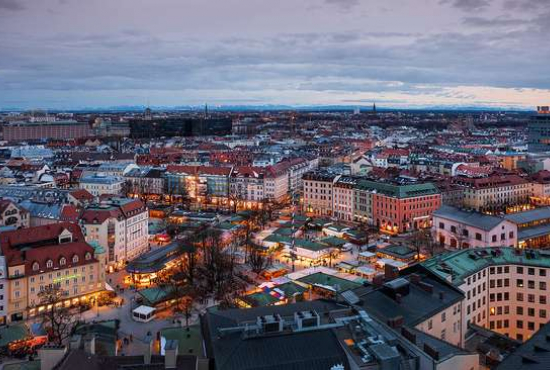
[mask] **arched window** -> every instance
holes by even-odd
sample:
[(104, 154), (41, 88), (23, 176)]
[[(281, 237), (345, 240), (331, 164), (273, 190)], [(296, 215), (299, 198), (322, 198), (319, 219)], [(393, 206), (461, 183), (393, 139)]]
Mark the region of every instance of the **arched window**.
[(93, 257), (92, 256), (90, 252), (87, 252), (85, 256), (86, 261), (87, 260), (89, 260)]
[(78, 255), (74, 255), (72, 259), (73, 264), (74, 263), (78, 263), (79, 259)]
[(62, 266), (64, 266), (66, 263), (66, 259), (65, 257), (61, 257), (59, 261), (59, 265)]
[(39, 268), (39, 264), (38, 262), (34, 262), (32, 266), (32, 270), (34, 271), (38, 271), (40, 267)]
[(46, 264), (47, 268), (52, 268), (53, 266), (53, 262), (52, 260), (48, 260)]

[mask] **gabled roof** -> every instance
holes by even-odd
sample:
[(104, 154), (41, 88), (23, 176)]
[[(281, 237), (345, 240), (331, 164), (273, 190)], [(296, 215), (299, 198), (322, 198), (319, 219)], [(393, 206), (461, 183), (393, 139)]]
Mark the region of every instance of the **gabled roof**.
[(484, 214), (472, 211), (466, 211), (446, 205), (442, 205), (438, 210), (434, 211), (433, 216), (436, 217), (440, 217), (458, 222), (487, 231), (492, 230), (506, 220), (499, 217)]

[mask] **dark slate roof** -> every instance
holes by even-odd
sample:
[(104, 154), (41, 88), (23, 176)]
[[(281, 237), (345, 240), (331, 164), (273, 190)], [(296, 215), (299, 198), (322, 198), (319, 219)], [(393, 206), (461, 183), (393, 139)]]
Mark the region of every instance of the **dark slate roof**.
[(505, 215), (504, 218), (514, 223), (519, 224), (529, 223), (535, 221), (545, 219), (550, 219), (550, 207), (542, 207), (544, 208), (539, 208), (523, 212)]
[(457, 355), (471, 354), (470, 353), (459, 347), (453, 345), (447, 342), (414, 328), (407, 328), (408, 331), (415, 334), (416, 340), (415, 344), (421, 349), (423, 349), (425, 344), (436, 350), (439, 354), (439, 358), (443, 359)]
[(465, 211), (457, 208), (445, 205), (443, 205), (433, 213), (434, 216), (438, 216), (461, 222), (468, 225), (480, 228), (486, 231), (489, 231), (498, 226), (504, 220), (498, 217), (487, 215), (476, 212)]
[[(153, 355), (150, 364), (144, 364), (144, 356), (109, 356), (105, 357), (96, 355), (92, 355), (80, 350), (70, 350), (60, 364), (54, 370), (122, 370), (165, 370), (164, 356)], [(190, 355), (178, 355), (175, 370), (196, 370), (197, 366), (197, 357)]]
[[(399, 303), (387, 293), (387, 288), (384, 287), (370, 291), (358, 290), (355, 292), (362, 301), (362, 306), (366, 311), (385, 323), (389, 319), (402, 316), (406, 325), (414, 327), (419, 324), (450, 306), (460, 301), (464, 295), (461, 292), (447, 284), (443, 283), (425, 275), (421, 277), (422, 282), (433, 286), (433, 292), (429, 293), (417, 284), (410, 283), (409, 288), (409, 294), (405, 295), (401, 297), (401, 303)], [(443, 293), (443, 298), (442, 300), (439, 293)]]
[(238, 326), (241, 322), (255, 321), (258, 316), (278, 314), (284, 317), (291, 316), (296, 312), (310, 310), (314, 310), (321, 314), (342, 307), (332, 301), (319, 300), (279, 306), (262, 307), (247, 309), (236, 309), (219, 311), (211, 308), (201, 320), (202, 328), (208, 357), (213, 359), (217, 370), (250, 370), (254, 369), (271, 370), (286, 369), (291, 370), (312, 369), (326, 370), (337, 364), (342, 364), (349, 370), (349, 364), (345, 353), (333, 331), (328, 329), (300, 332), (292, 332), (288, 331), (245, 339), (240, 332), (227, 332), (221, 337), (218, 332), (218, 328), (228, 328)]
[(546, 324), (528, 340), (524, 343), (515, 351), (502, 361), (496, 368), (496, 370), (520, 370), (524, 369), (529, 370), (550, 369), (550, 324)]

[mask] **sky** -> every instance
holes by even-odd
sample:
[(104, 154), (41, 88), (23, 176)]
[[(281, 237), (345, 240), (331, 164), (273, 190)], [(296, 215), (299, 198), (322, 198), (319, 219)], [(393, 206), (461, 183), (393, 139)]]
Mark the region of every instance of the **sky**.
[(0, 108), (49, 109), (142, 105), (161, 106), (201, 105), (338, 105), (392, 107), (475, 106), (482, 107), (529, 108), (550, 103), (549, 37), (550, 23), (550, 0), (0, 0)]

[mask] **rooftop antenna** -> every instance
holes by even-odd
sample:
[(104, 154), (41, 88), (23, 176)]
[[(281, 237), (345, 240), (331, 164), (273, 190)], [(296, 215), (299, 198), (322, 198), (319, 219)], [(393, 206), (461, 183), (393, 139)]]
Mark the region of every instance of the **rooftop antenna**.
[(208, 106), (206, 102), (205, 105), (205, 119), (208, 119)]

